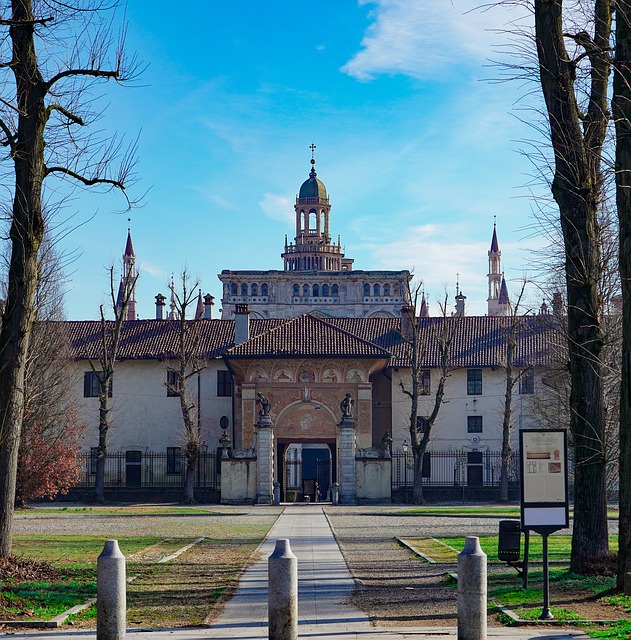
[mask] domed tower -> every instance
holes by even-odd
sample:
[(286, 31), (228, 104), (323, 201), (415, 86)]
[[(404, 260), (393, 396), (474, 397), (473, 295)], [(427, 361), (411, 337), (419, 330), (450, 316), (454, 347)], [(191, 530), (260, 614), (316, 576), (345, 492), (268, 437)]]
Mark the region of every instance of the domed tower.
[(339, 237), (336, 244), (331, 242), (330, 225), (329, 219), (331, 207), (325, 186), (317, 177), (313, 152), (316, 146), (312, 144), (311, 170), (308, 178), (301, 186), (295, 203), (296, 231), (294, 242), (289, 244), (285, 241), (285, 250), (283, 254), (284, 266), (285, 271), (330, 271), (337, 272), (349, 269), (352, 260), (344, 260)]

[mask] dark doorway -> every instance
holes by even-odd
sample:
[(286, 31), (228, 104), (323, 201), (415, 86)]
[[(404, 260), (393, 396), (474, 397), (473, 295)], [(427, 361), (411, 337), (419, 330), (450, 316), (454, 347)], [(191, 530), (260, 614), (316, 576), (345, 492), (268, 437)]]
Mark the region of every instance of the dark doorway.
[(467, 452), (467, 482), (468, 486), (483, 486), (483, 463), (482, 452), (475, 452)]
[(320, 448), (316, 449), (306, 448), (302, 450), (302, 468), (303, 494), (310, 496), (311, 501), (315, 501), (315, 485), (318, 484), (318, 496), (317, 500), (325, 500), (329, 494), (330, 474), (330, 453), (328, 448)]
[(141, 451), (130, 450), (132, 451), (126, 451), (126, 487), (141, 487), (141, 473), (142, 469), (141, 465), (142, 453)]

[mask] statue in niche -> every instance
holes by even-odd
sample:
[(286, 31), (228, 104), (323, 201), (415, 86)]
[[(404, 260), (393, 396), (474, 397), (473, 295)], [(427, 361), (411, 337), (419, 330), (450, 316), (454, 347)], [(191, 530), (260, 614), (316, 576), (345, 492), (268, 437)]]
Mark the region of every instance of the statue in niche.
[(346, 393), (345, 396), (340, 405), (340, 408), (342, 412), (342, 418), (353, 418), (353, 409), (354, 401), (350, 393)]
[(256, 403), (261, 405), (261, 409), (258, 414), (262, 417), (265, 416), (269, 417), (270, 410), (271, 406), (270, 402), (264, 394), (258, 391)]

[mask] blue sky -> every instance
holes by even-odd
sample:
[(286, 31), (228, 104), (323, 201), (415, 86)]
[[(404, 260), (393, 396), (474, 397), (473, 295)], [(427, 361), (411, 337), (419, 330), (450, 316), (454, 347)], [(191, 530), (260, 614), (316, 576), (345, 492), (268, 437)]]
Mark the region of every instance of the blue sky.
[[(309, 173), (310, 144), (315, 142), (318, 177), (325, 183), (332, 203), (331, 232), (341, 240), (357, 269), (410, 269), (424, 281), (433, 314), (446, 288), (453, 299), (457, 272), (471, 314), (486, 313), (488, 251), (495, 214), (504, 268), (512, 291), (527, 271), (528, 249), (539, 244), (523, 230), (532, 222), (532, 204), (523, 185), (529, 182), (530, 163), (518, 151), (521, 139), (531, 136), (516, 105), (526, 90), (517, 84), (486, 82), (500, 72), (488, 66), (504, 36), (495, 32), (514, 17), (506, 7), (484, 12), (472, 11), (478, 0), (322, 0), (318, 2), (230, 0), (192, 1), (185, 12), (162, 0), (130, 0), (128, 45), (148, 67), (135, 88), (107, 88), (108, 107), (101, 126), (139, 139), (136, 194), (147, 191), (142, 208), (131, 213), (132, 236), (141, 274), (138, 285), (138, 311), (140, 318), (154, 317), (154, 295), (166, 292), (169, 275), (186, 267), (218, 301), (222, 294), (216, 274), (223, 269), (281, 269), (284, 234), (293, 235), (295, 195)], [(107, 267), (119, 266), (127, 229), (127, 214), (114, 213), (124, 204), (117, 196), (82, 195), (67, 207), (78, 227), (61, 242), (65, 251), (79, 254), (68, 270), (67, 314), (70, 319), (98, 318), (98, 305), (107, 301)]]

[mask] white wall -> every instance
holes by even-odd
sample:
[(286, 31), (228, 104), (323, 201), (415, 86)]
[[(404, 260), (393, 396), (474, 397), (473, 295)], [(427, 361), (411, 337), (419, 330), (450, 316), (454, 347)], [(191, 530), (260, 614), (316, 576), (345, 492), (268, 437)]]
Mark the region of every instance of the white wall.
[[(111, 424), (108, 449), (112, 452), (134, 449), (146, 451), (165, 452), (167, 447), (182, 446), (182, 420), (179, 397), (167, 397), (167, 389), (165, 385), (167, 364), (156, 360), (139, 360), (117, 362), (113, 383), (113, 394), (110, 399), (111, 413)], [(226, 369), (220, 360), (208, 361), (206, 368), (199, 373), (202, 439), (206, 441), (209, 451), (219, 446), (218, 440), (222, 432), (219, 423), (221, 416), (227, 416), (230, 421), (229, 434), (232, 439), (232, 397), (217, 397), (217, 371)], [(98, 398), (83, 398), (83, 373), (92, 369), (87, 361), (78, 361), (73, 364), (75, 393), (78, 403), (79, 418), (87, 426), (83, 446), (86, 451), (98, 444), (98, 419), (99, 403)], [(189, 382), (189, 400), (197, 406), (198, 399), (196, 375)]]

